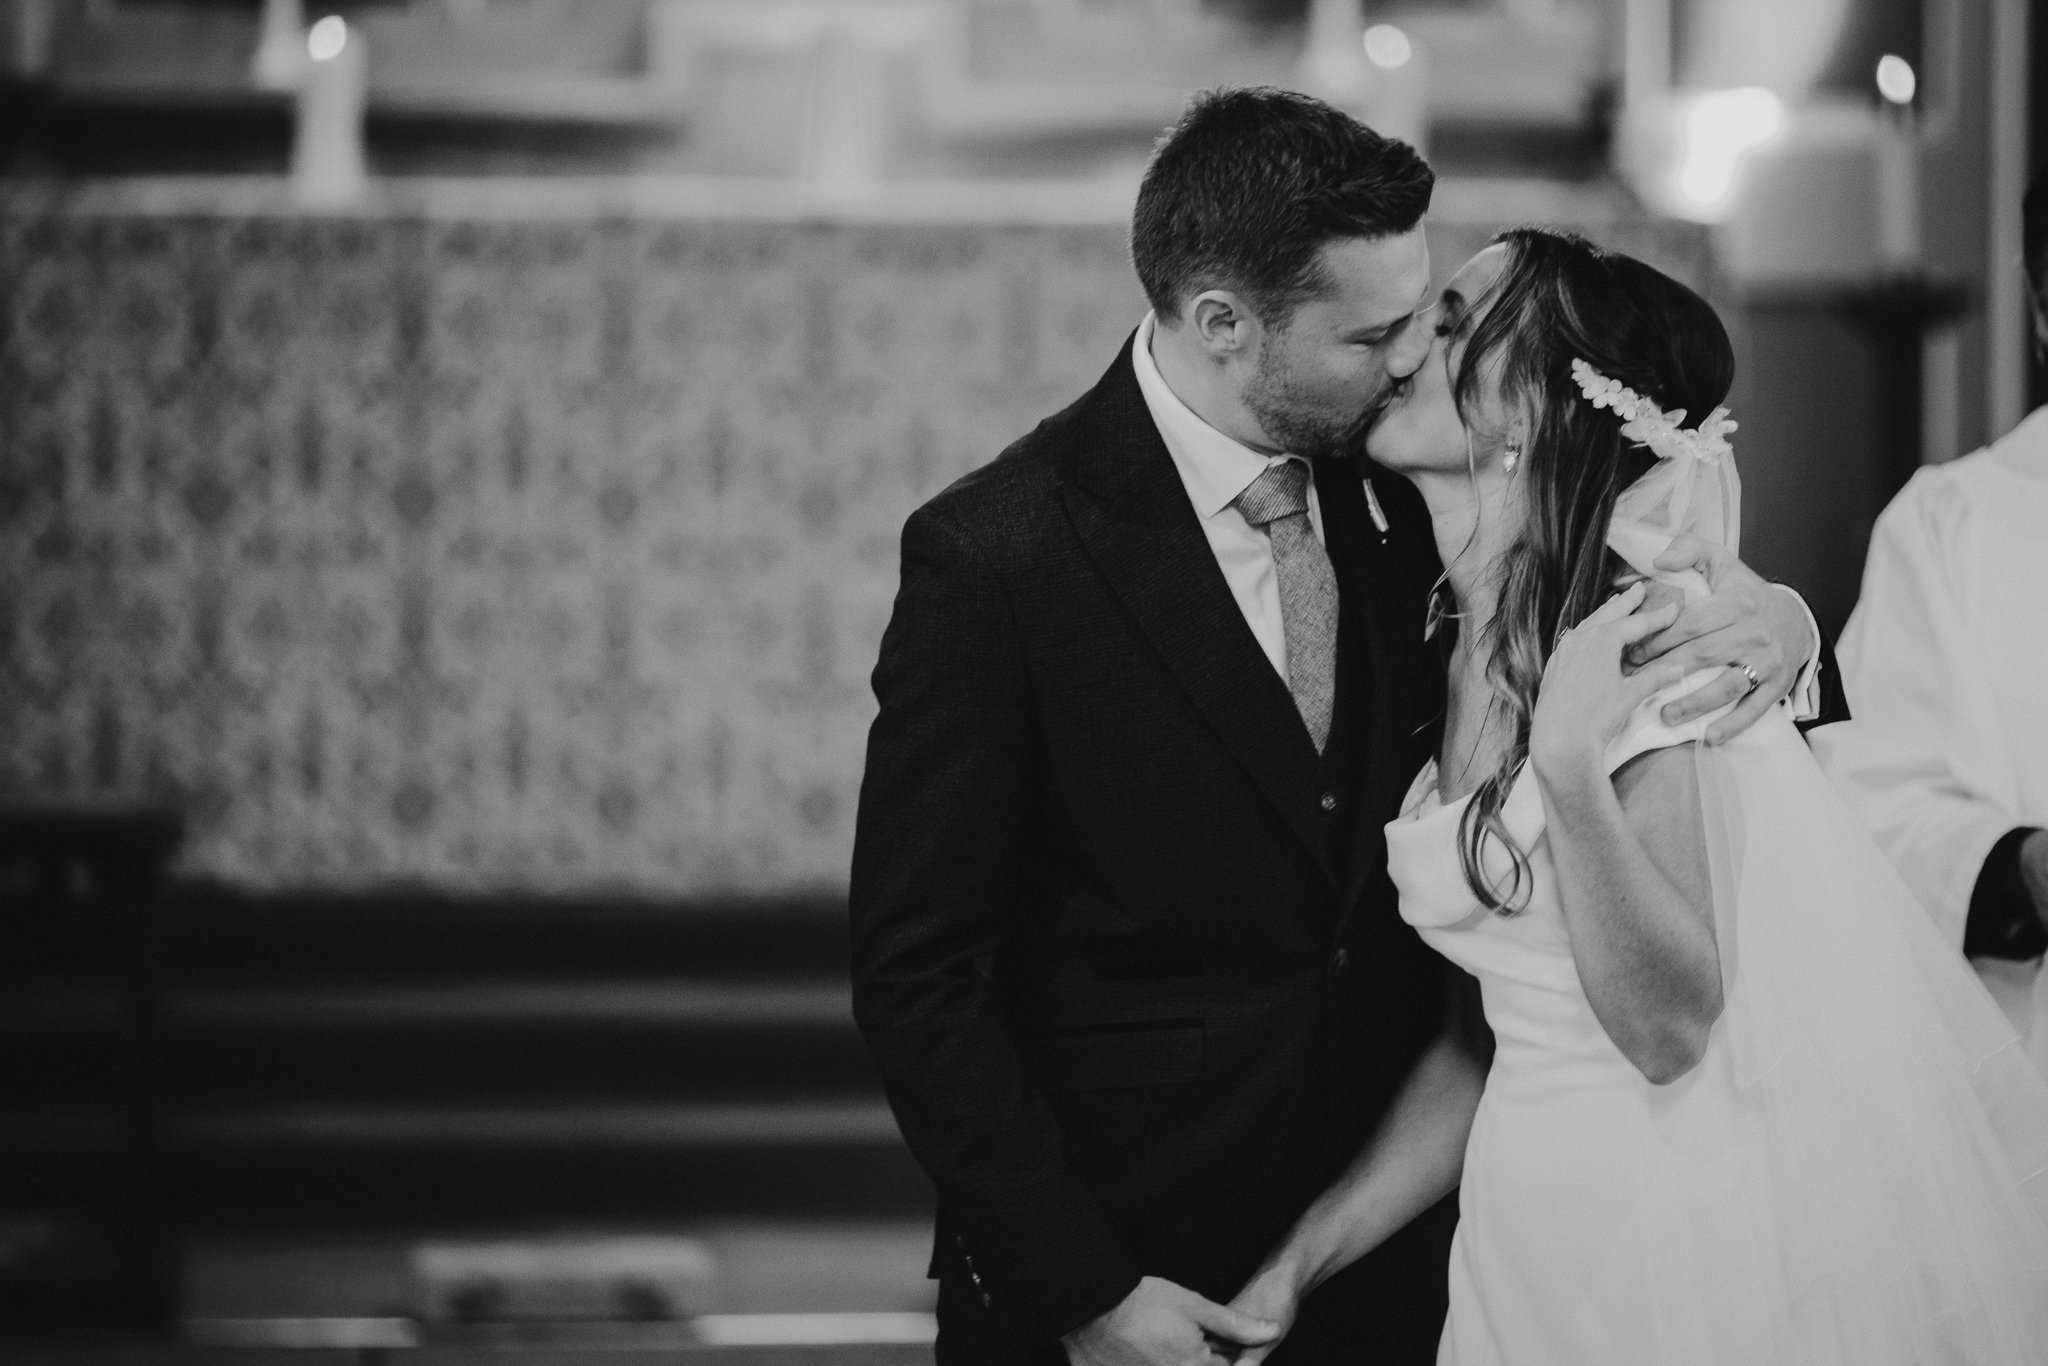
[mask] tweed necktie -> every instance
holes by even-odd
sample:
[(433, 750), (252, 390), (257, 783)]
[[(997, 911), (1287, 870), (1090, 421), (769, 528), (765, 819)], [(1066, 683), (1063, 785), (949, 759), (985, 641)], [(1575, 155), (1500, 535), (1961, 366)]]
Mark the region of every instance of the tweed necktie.
[(1290, 691), (1319, 754), (1327, 742), (1334, 707), (1336, 647), (1339, 609), (1338, 583), (1326, 552), (1315, 536), (1308, 515), (1308, 469), (1302, 461), (1290, 459), (1268, 467), (1239, 497), (1236, 506), (1249, 524), (1264, 528), (1269, 536), (1277, 577)]

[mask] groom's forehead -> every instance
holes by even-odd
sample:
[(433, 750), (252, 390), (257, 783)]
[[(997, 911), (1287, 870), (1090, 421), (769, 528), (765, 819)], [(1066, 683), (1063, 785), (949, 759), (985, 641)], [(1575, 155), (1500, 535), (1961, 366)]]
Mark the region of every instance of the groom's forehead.
[(1406, 233), (1391, 236), (1337, 238), (1323, 245), (1320, 259), (1334, 299), (1349, 312), (1373, 315), (1383, 321), (1397, 319), (1418, 309), (1429, 291), (1431, 282), (1430, 260), (1424, 231), (1419, 224)]

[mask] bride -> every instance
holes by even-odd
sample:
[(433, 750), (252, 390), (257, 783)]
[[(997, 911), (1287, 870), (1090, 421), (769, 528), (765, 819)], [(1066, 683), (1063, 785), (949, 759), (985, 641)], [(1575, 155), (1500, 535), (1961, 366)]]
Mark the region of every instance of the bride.
[[(1495, 1047), (1477, 1103), (1439, 1105), (1435, 1148), (1464, 1144), (1460, 1214), (1439, 1363), (1586, 1366), (2048, 1362), (2048, 1099), (2001, 1017), (1828, 786), (1783, 708), (1725, 744), (1701, 743), (1707, 720), (1673, 731), (1656, 719), (1663, 702), (1717, 675), (1625, 670), (1627, 649), (1667, 625), (1699, 577), (1656, 564), (1679, 532), (1736, 548), (1739, 497), (1723, 409), (1734, 366), (1726, 333), (1704, 299), (1645, 265), (1558, 233), (1517, 229), (1464, 265), (1443, 294), (1431, 357), (1395, 397), (1369, 438), (1369, 454), (1423, 490), (1447, 571), (1437, 626), (1450, 672), (1443, 744), (1386, 834), (1404, 919), (1477, 981)], [(1376, 1142), (1304, 1217), (1238, 1302), (1274, 1316), (1437, 1197), (1429, 1140)]]

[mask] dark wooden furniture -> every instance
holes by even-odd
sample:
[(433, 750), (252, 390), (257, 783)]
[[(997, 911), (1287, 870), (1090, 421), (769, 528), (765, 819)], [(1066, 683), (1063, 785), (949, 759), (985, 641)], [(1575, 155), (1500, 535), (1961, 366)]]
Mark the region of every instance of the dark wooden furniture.
[[(0, 1001), (18, 1011), (34, 1000), (58, 1009), (111, 1005), (119, 1023), (100, 1056), (57, 1061), (36, 1054), (31, 1034), (15, 1028), (0, 1036), (0, 1085), (9, 1097), (0, 1122), (61, 1137), (54, 1150), (83, 1164), (88, 1180), (61, 1180), (55, 1170), (16, 1170), (0, 1191), (0, 1336), (168, 1336), (176, 1322), (176, 1256), (166, 1202), (160, 896), (183, 827), (176, 812), (128, 804), (0, 806)], [(54, 1089), (23, 1084), (40, 1072)]]

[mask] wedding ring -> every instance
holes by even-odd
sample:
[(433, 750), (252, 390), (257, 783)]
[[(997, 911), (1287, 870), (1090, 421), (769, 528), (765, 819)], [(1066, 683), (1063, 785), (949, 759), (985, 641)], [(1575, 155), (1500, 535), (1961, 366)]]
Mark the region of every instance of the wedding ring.
[(1732, 666), (1741, 670), (1748, 682), (1748, 691), (1755, 691), (1760, 685), (1760, 677), (1751, 666), (1745, 663), (1735, 662)]

